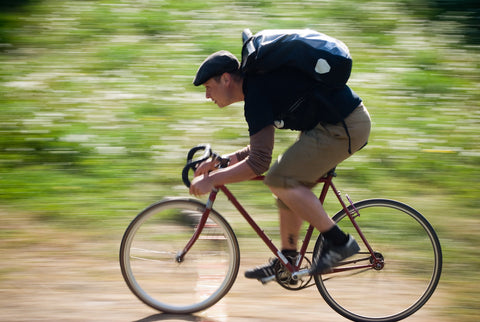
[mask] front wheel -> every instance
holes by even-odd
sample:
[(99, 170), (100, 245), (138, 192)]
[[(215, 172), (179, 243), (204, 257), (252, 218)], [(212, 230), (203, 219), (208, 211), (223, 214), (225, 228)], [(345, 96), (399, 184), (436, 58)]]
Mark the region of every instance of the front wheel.
[[(442, 264), (442, 256), (440, 244), (434, 229), (420, 213), (407, 205), (396, 201), (383, 199), (371, 199), (358, 202), (354, 204), (360, 215), (355, 220), (374, 252), (372, 256), (343, 209), (332, 218), (340, 228), (354, 237), (360, 246), (360, 253), (349, 259), (347, 264), (337, 267), (337, 272), (315, 276), (315, 282), (320, 293), (327, 303), (336, 311), (345, 317), (355, 321), (377, 322), (396, 321), (406, 318), (422, 307), (432, 295), (440, 279)], [(320, 251), (323, 238), (319, 237), (315, 246), (314, 253)], [(376, 263), (369, 268), (348, 270), (354, 266), (367, 266)], [(354, 213), (353, 207), (349, 206), (349, 212)]]
[(187, 314), (203, 310), (213, 305), (227, 293), (235, 281), (239, 267), (240, 256), (238, 243), (235, 234), (224, 218), (212, 209), (207, 221), (198, 239), (181, 261), (176, 255), (183, 250), (191, 238), (205, 209), (205, 205), (195, 199), (170, 199), (152, 205), (140, 213), (131, 223), (124, 234), (120, 249), (120, 263), (122, 274), (130, 290), (142, 301), (153, 308), (166, 313)]

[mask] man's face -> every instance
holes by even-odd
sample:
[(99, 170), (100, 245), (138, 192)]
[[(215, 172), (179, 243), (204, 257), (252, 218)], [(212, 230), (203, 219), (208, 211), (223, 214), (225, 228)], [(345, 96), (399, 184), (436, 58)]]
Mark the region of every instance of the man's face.
[(224, 81), (223, 77), (218, 81), (213, 78), (211, 78), (203, 84), (205, 86), (206, 94), (206, 98), (211, 100), (221, 108), (226, 106), (230, 104), (228, 100), (227, 85)]

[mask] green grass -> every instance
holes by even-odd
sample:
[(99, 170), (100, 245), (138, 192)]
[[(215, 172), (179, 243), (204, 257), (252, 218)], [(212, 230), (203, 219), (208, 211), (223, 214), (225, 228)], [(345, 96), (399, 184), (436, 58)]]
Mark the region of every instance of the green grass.
[[(241, 48), (241, 31), (248, 26), (253, 32), (268, 28), (312, 28), (340, 38), (350, 47), (355, 62), (350, 85), (364, 100), (374, 123), (369, 145), (338, 168), (337, 185), (355, 199), (385, 197), (402, 200), (420, 210), (437, 228), (445, 253), (445, 273), (442, 280), (452, 295), (444, 314), (466, 321), (475, 321), (475, 309), (480, 305), (478, 293), (472, 286), (478, 284), (479, 252), (476, 246), (480, 241), (474, 227), (478, 227), (480, 144), (479, 74), (478, 48), (464, 43), (461, 26), (454, 22), (426, 20), (424, 12), (414, 11), (408, 1), (308, 1), (304, 7), (289, 1), (64, 1), (42, 0), (0, 12), (0, 130), (0, 200), (7, 213), (26, 212), (41, 220), (64, 229), (103, 230), (106, 224), (123, 225), (148, 204), (170, 195), (188, 195), (179, 178), (186, 153), (193, 145), (209, 142), (222, 154), (247, 145), (248, 137), (241, 104), (222, 110), (204, 100), (203, 90), (190, 84), (199, 65), (210, 52), (226, 49), (239, 56)], [(257, 183), (243, 183), (234, 188), (241, 200), (248, 200), (248, 209), (258, 209), (268, 229), (277, 225), (272, 195)], [(295, 139), (296, 133), (277, 131), (275, 156)], [(251, 233), (239, 224), (241, 236)], [(234, 213), (230, 207), (220, 213)], [(331, 211), (338, 209), (334, 205), (326, 207)]]

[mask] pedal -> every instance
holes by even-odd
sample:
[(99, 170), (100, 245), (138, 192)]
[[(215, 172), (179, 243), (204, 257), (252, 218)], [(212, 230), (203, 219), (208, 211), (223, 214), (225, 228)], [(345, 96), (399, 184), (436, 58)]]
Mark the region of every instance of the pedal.
[(266, 284), (276, 279), (275, 275), (273, 275), (268, 277), (267, 277), (259, 279), (258, 279), (261, 283), (265, 285)]
[(295, 280), (299, 280), (303, 277), (306, 276), (310, 276), (309, 269), (302, 269), (302, 270), (295, 272), (292, 275), (292, 279)]

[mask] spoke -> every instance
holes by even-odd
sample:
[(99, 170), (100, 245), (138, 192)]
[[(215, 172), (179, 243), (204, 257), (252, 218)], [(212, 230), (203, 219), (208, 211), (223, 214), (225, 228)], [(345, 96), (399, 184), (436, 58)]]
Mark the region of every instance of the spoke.
[(360, 274), (371, 270), (373, 268), (366, 268), (362, 270), (351, 270), (351, 273), (349, 274), (341, 274), (343, 275), (334, 274), (330, 275), (330, 277), (323, 278), (323, 280), (324, 282), (332, 279), (339, 279), (346, 278)]
[(132, 251), (136, 251), (146, 253), (164, 254), (174, 254), (173, 252), (163, 251), (159, 251), (147, 249), (137, 248), (131, 248)]

